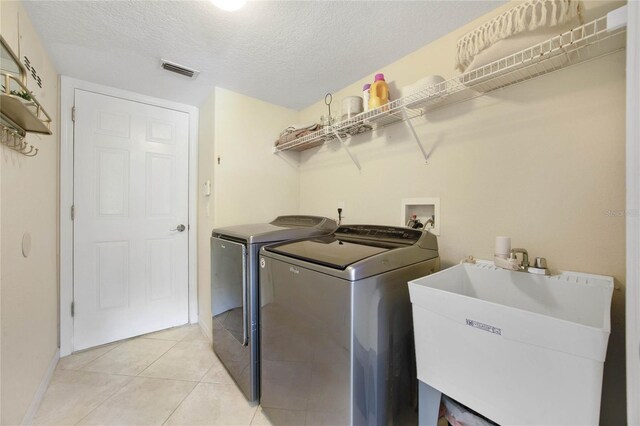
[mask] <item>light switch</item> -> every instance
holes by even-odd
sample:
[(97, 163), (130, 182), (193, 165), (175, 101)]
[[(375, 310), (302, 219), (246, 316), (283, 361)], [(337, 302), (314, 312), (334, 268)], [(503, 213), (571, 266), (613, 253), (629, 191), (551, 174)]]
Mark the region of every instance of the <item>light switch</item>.
[(204, 194), (206, 196), (210, 196), (211, 194), (211, 182), (210, 180), (206, 180), (203, 184)]

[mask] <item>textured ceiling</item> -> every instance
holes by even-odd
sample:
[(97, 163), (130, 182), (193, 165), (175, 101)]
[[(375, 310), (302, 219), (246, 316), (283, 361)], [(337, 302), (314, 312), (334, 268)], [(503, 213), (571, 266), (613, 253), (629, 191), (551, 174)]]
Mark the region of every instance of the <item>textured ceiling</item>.
[[(282, 1), (253, 1), (237, 12), (223, 12), (207, 1), (25, 1), (24, 4), (60, 74), (193, 105), (201, 105), (215, 85), (280, 105), (300, 109), (322, 98), (324, 92), (337, 90), (381, 68), (500, 5), (497, 1), (378, 1), (374, 2)], [(169, 73), (159, 68), (160, 57), (200, 70), (201, 74), (194, 80)]]

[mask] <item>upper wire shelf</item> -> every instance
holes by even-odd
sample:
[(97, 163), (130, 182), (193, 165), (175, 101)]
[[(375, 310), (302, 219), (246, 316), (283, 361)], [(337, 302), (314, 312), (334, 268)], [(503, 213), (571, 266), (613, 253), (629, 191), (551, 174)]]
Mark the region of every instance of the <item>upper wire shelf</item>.
[[(341, 121), (304, 136), (274, 147), (274, 153), (291, 150), (300, 151), (337, 140), (344, 143), (346, 138), (402, 121), (406, 121), (443, 107), (469, 100), (501, 88), (513, 85), (527, 80), (619, 51), (626, 47), (626, 26), (611, 29), (607, 28), (607, 17), (603, 16), (571, 30), (528, 48), (440, 83), (426, 87), (410, 95), (392, 101), (376, 109), (360, 114), (353, 118)], [(427, 155), (418, 139), (417, 141), (426, 159)], [(409, 122), (412, 131), (417, 140), (417, 135)], [(359, 165), (350, 152), (352, 159)]]

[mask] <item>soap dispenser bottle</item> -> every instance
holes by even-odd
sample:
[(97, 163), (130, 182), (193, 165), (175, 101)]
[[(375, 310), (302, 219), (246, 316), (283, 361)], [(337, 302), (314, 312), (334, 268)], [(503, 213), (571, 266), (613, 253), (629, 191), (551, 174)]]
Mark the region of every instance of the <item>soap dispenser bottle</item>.
[(376, 74), (374, 83), (370, 86), (369, 110), (375, 109), (384, 105), (389, 102), (389, 89), (387, 84), (384, 78), (384, 74), (380, 73)]

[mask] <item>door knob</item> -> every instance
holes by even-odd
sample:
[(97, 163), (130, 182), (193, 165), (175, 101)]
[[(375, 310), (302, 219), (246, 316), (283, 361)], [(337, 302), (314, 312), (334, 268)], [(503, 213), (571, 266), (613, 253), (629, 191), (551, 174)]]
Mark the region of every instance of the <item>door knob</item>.
[(186, 229), (185, 225), (181, 224), (179, 225), (174, 229), (169, 230), (171, 231), (175, 231), (182, 232)]

